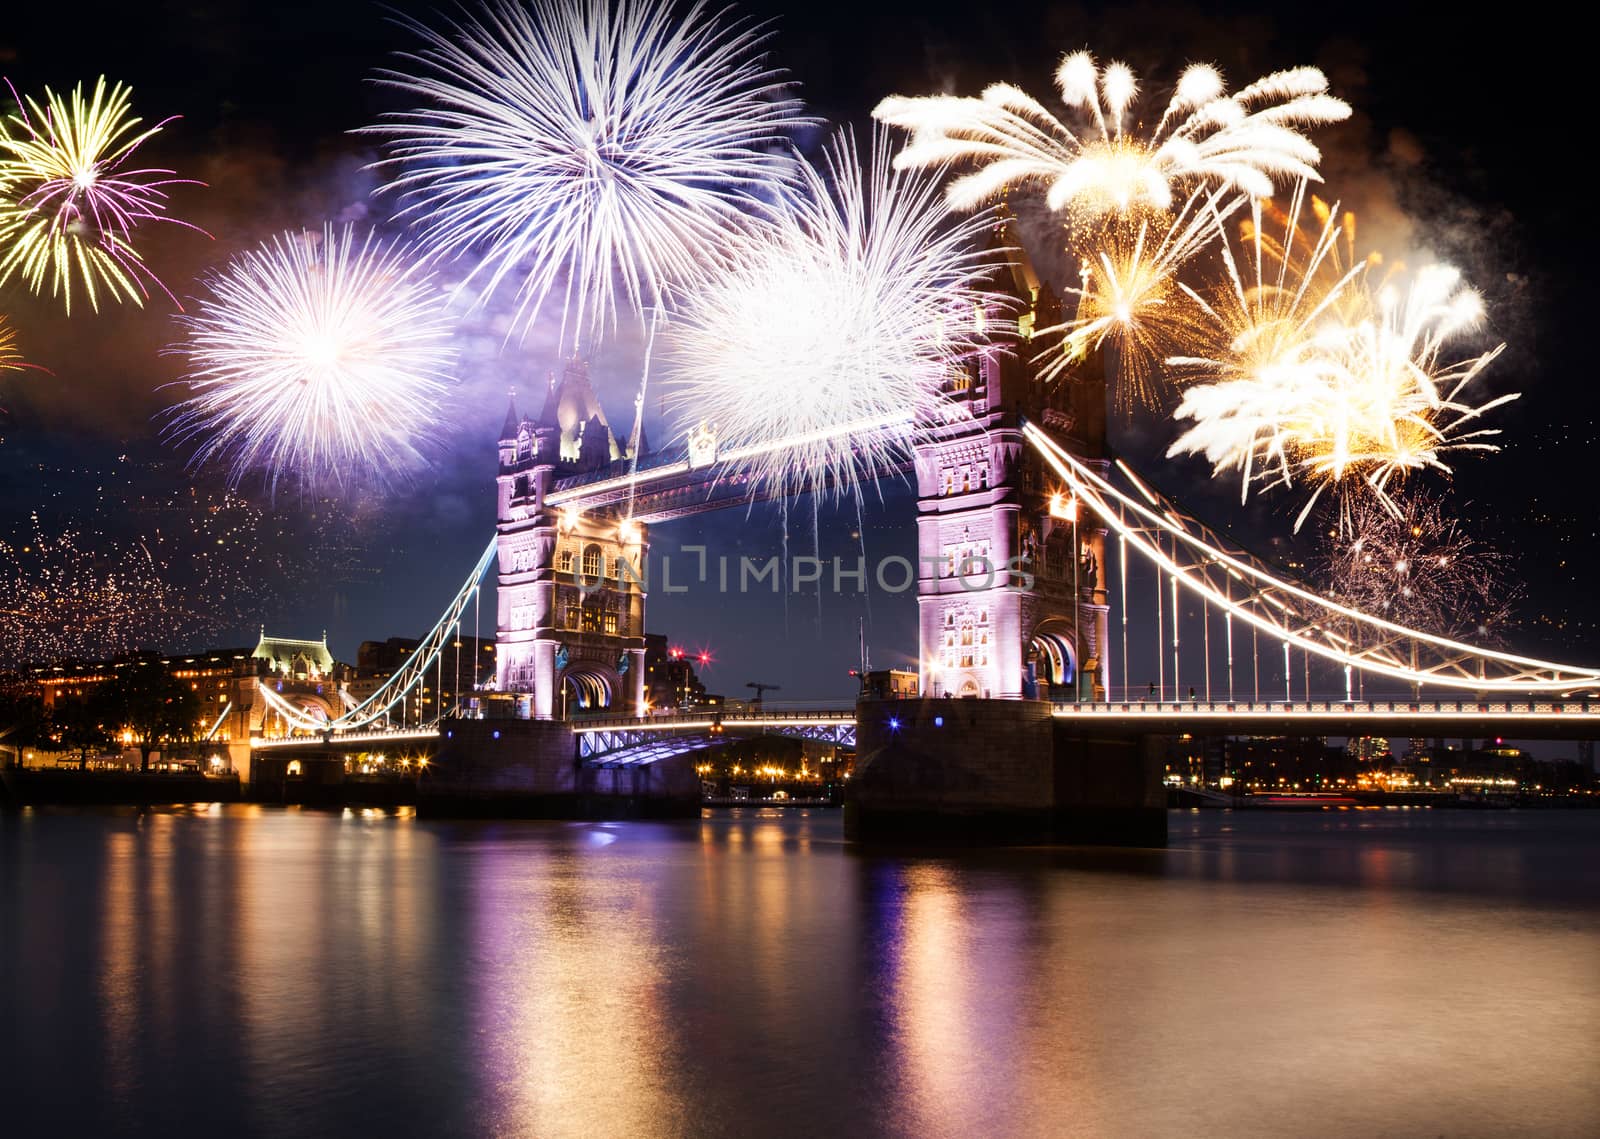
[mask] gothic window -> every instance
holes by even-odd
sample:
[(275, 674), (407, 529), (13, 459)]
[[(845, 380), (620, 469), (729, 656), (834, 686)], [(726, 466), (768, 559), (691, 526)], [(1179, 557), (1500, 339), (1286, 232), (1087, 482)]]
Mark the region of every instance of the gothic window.
[(571, 573), (573, 569), (574, 555), (572, 550), (569, 548), (561, 550), (558, 556), (557, 567), (560, 573)]
[(582, 577), (587, 580), (599, 580), (603, 575), (604, 558), (601, 549), (597, 544), (592, 544), (584, 548), (582, 558)]
[(618, 630), (618, 615), (614, 612), (607, 611), (604, 615), (603, 627), (606, 634), (613, 635), (617, 634)]
[(968, 465), (961, 468), (961, 489), (963, 493), (971, 490), (971, 469)]

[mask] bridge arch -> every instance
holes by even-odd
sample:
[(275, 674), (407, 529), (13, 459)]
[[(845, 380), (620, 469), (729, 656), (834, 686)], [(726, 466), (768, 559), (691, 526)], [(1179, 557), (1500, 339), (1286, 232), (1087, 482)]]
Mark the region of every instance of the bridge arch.
[(619, 687), (619, 679), (614, 670), (591, 663), (576, 663), (563, 671), (561, 682), (567, 712), (592, 712), (613, 707)]
[(1026, 649), (1026, 664), (1031, 665), (1036, 684), (1047, 685), (1052, 694), (1068, 691), (1078, 678), (1078, 662), (1074, 644), (1074, 631), (1070, 622), (1059, 618), (1050, 618), (1040, 623), (1029, 639)]
[(257, 696), (242, 700), (241, 705), (249, 708), (247, 734), (291, 735), (298, 731), (318, 731), (335, 726), (341, 711), (334, 706), (334, 697), (314, 691), (306, 682), (272, 681), (257, 680)]

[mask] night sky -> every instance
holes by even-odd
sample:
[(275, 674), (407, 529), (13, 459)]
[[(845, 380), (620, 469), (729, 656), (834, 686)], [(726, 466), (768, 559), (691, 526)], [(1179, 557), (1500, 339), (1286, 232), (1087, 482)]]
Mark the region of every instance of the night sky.
[[(1511, 551), (1528, 592), (1515, 647), (1582, 663), (1600, 660), (1590, 568), (1600, 547), (1591, 490), (1596, 404), (1588, 348), (1595, 320), (1593, 192), (1582, 178), (1589, 63), (1574, 31), (1533, 15), (1514, 25), (1395, 16), (1404, 5), (1258, 7), (757, 3), (737, 10), (776, 21), (772, 60), (790, 70), (814, 114), (866, 128), (870, 107), (884, 94), (975, 93), (1005, 79), (1050, 102), (1055, 60), (1079, 47), (1128, 62), (1161, 100), (1184, 62), (1216, 61), (1234, 88), (1275, 68), (1318, 64), (1356, 116), (1312, 135), (1323, 150), (1327, 193), (1358, 213), (1361, 241), (1413, 264), (1435, 255), (1459, 266), (1488, 301), (1493, 337), (1509, 343), (1478, 394), (1524, 393), (1496, 417), (1506, 449), (1459, 463), (1450, 498), (1476, 534)], [(29, 4), (0, 22), (0, 71), (23, 93), (107, 75), (133, 84), (135, 110), (149, 121), (181, 114), (150, 146), (146, 160), (207, 184), (175, 190), (173, 212), (206, 229), (214, 240), (169, 225), (145, 229), (145, 256), (180, 299), (194, 295), (197, 274), (280, 229), (344, 219), (384, 224), (394, 203), (377, 195), (371, 142), (349, 134), (401, 103), (369, 80), (411, 37), (373, 3), (331, 0), (311, 5), (158, 0), (143, 4)], [(361, 639), (424, 633), (471, 565), (493, 525), (494, 444), (510, 385), (531, 392), (553, 367), (548, 328), (508, 347), (488, 317), (462, 327), (466, 362), (450, 428), (435, 443), (437, 469), (408, 487), (330, 495), (253, 487), (234, 541), (251, 573), (241, 582), (178, 552), (163, 556), (171, 590), (218, 601), (214, 611), (154, 647), (171, 650), (253, 641), (257, 625), (289, 637), (328, 634), (336, 656), (351, 660)], [(29, 357), (53, 373), (0, 378), (0, 539), (78, 528), (81, 548), (143, 540), (157, 527), (175, 551), (194, 529), (182, 512), (220, 499), (219, 475), (183, 470), (187, 454), (160, 442), (157, 415), (174, 400), (180, 362), (160, 350), (175, 337), (169, 301), (64, 316), (12, 285), (0, 297)], [(715, 656), (709, 687), (739, 697), (750, 680), (780, 684), (787, 699), (849, 697), (858, 618), (867, 618), (874, 665), (911, 664), (916, 653), (913, 596), (725, 597), (705, 588), (651, 598), (650, 628)], [(1159, 484), (1212, 521), (1286, 557), (1291, 498), (1281, 492), (1239, 507), (1236, 483), (1211, 483), (1203, 465), (1159, 459), (1174, 430), (1154, 415), (1115, 428), (1113, 441)], [(853, 506), (821, 508), (823, 555), (913, 553), (913, 502), (903, 486), (885, 486), (858, 521)], [(762, 558), (779, 550), (783, 525), (775, 507), (756, 507), (658, 527), (651, 536), (657, 555), (697, 542)], [(637, 373), (637, 339), (625, 337), (594, 355), (599, 390), (617, 430), (624, 430)], [(809, 504), (791, 507), (792, 552), (811, 552)], [(426, 20), (436, 6), (403, 4)]]

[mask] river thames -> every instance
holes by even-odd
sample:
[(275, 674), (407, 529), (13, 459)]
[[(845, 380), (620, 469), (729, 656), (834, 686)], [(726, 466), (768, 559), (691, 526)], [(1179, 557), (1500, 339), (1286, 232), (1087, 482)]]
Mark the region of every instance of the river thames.
[(958, 853), (863, 853), (844, 842), (837, 811), (718, 810), (697, 823), (442, 823), (392, 813), (217, 807), (144, 811), (31, 812), (0, 818), (0, 1132), (12, 1137), (93, 1135), (372, 1136), (1593, 1136), (1600, 1114), (1600, 812), (1366, 810), (1302, 815), (1255, 812), (1173, 813), (1168, 851), (1020, 849)]

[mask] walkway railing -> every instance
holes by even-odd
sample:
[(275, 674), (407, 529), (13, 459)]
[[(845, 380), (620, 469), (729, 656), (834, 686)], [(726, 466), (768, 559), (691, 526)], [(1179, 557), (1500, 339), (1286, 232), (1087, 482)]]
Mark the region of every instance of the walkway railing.
[(1325, 718), (1332, 717), (1393, 718), (1447, 717), (1453, 720), (1475, 716), (1521, 719), (1542, 718), (1591, 719), (1600, 731), (1600, 701), (1581, 700), (1568, 701), (1550, 700), (1440, 700), (1182, 701), (1137, 700), (1105, 702), (1064, 702), (1052, 704), (1052, 714), (1059, 718), (1117, 718), (1141, 716), (1154, 719), (1191, 718), (1246, 718), (1250, 716)]

